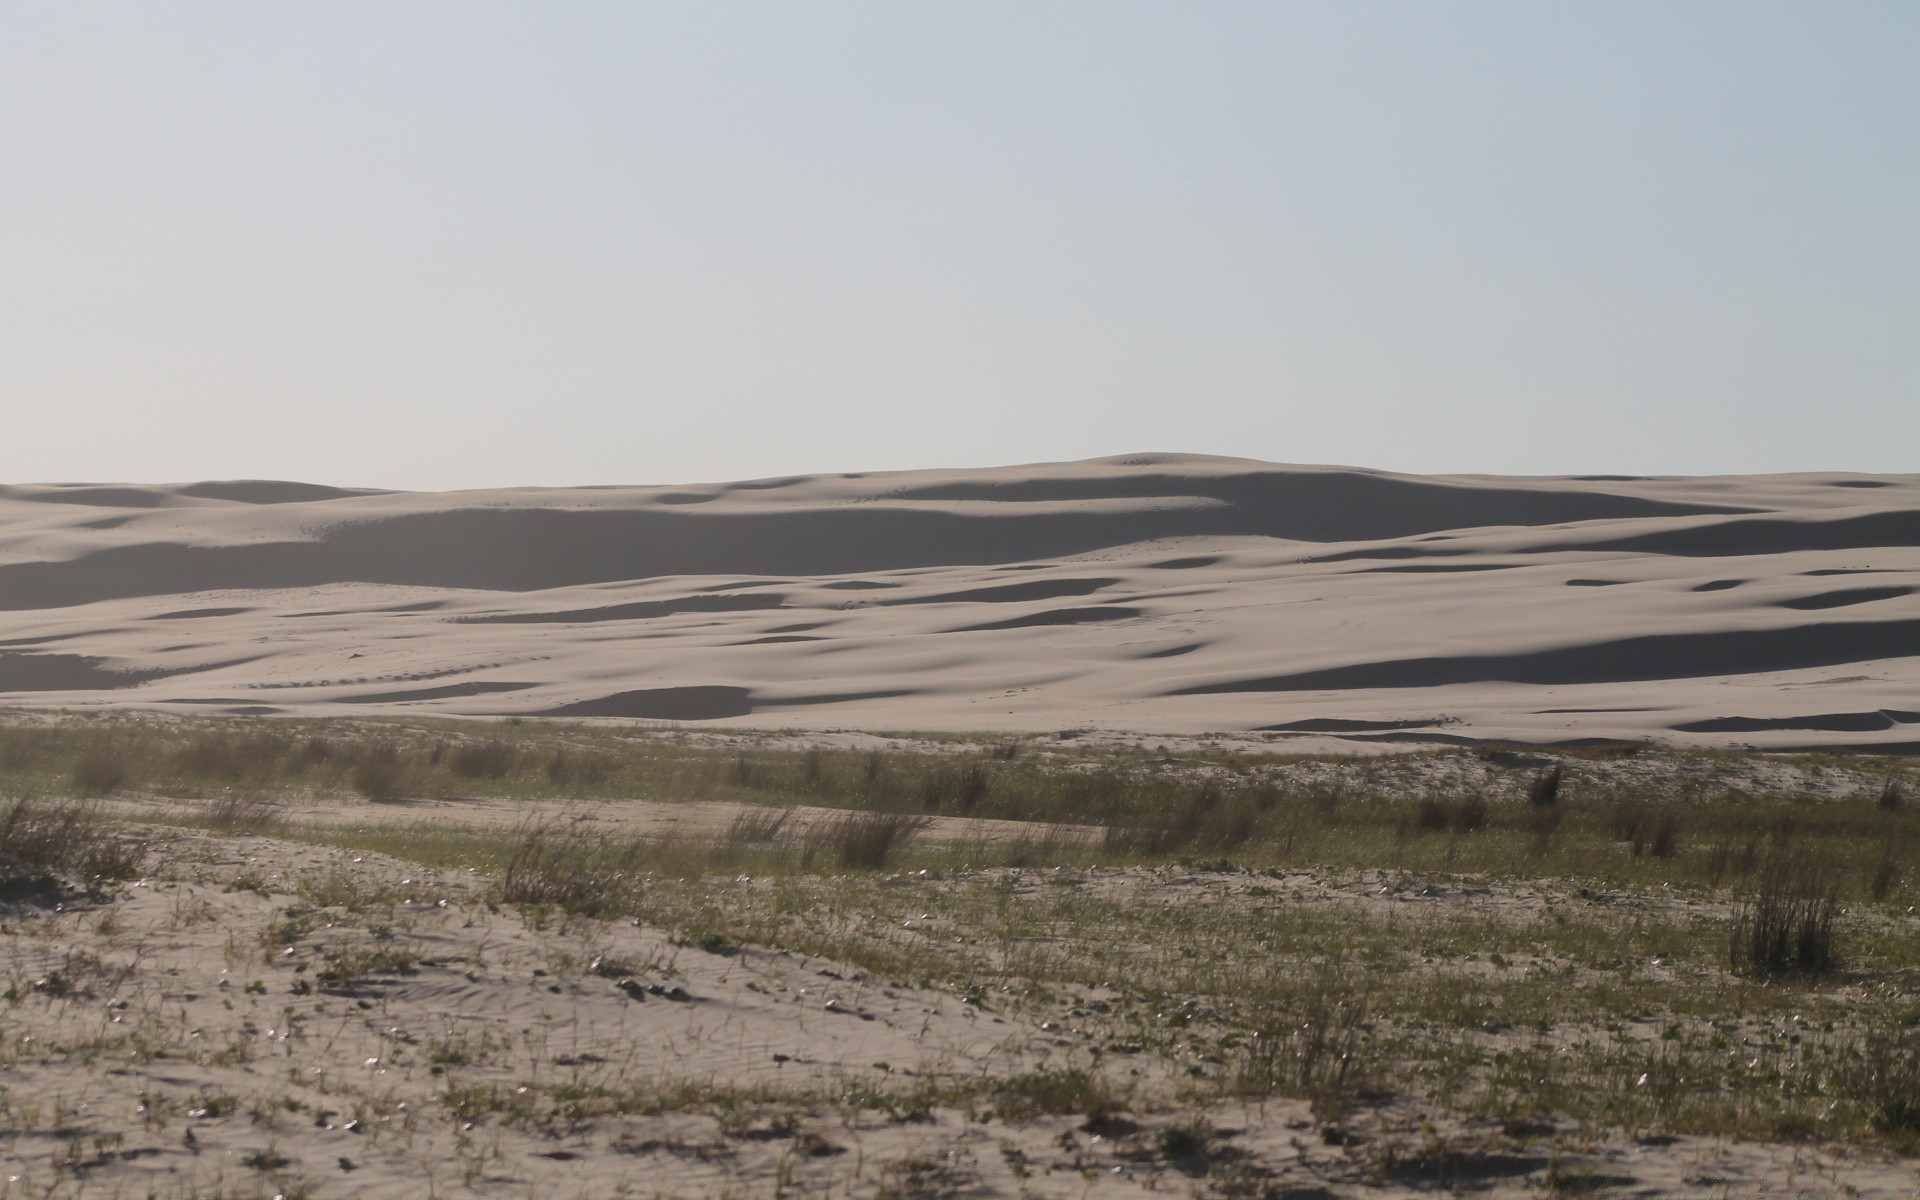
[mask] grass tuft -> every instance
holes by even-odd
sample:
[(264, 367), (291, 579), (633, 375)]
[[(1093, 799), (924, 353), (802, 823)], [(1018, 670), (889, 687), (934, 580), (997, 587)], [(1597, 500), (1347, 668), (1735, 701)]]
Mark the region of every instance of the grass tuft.
[(838, 865), (844, 869), (884, 869), (896, 856), (928, 823), (927, 818), (901, 813), (877, 812), (852, 812), (833, 819), (809, 839), (812, 846), (831, 850)]
[(0, 888), (44, 885), (68, 876), (90, 884), (138, 877), (150, 850), (146, 844), (118, 835), (95, 807), (78, 803), (57, 804), (20, 797), (0, 808)]
[(1823, 867), (1808, 855), (1781, 850), (1774, 853), (1762, 867), (1756, 891), (1741, 903), (1734, 918), (1731, 942), (1731, 965), (1736, 972), (1764, 978), (1792, 975), (1814, 976), (1831, 972), (1837, 965), (1834, 928), (1838, 907), (1836, 890)]
[(352, 777), (352, 787), (369, 801), (375, 803), (393, 803), (403, 798), (402, 780), (404, 772), (397, 747), (390, 742), (379, 742), (365, 749), (354, 766)]
[(1529, 785), (1528, 796), (1529, 803), (1537, 807), (1550, 807), (1557, 803), (1563, 778), (1563, 765), (1558, 763), (1536, 776)]

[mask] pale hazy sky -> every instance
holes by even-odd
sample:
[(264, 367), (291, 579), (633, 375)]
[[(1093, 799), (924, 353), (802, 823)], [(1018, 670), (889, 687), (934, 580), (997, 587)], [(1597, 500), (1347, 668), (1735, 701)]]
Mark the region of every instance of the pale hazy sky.
[(1920, 3), (1120, 3), (838, 3), (101, 3), (20, 0), (0, 18), (0, 481), (270, 477), (406, 487), (693, 481), (812, 471), (996, 464), (1166, 449), (1418, 471), (1668, 473), (1920, 467)]

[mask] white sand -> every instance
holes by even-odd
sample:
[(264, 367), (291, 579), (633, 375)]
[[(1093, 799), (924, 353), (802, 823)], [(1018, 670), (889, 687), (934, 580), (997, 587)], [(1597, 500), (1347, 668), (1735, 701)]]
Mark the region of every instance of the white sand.
[(0, 703), (175, 706), (182, 710), (295, 713), (566, 714), (801, 728), (1027, 730), (1073, 727), (1164, 732), (1275, 730), (1304, 738), (1654, 738), (1681, 746), (1920, 748), (1920, 476), (1811, 475), (1641, 479), (1418, 477), (1193, 456), (1158, 455), (1000, 469), (809, 477), (699, 487), (524, 489), (437, 494), (353, 492), (281, 483), (0, 487)]

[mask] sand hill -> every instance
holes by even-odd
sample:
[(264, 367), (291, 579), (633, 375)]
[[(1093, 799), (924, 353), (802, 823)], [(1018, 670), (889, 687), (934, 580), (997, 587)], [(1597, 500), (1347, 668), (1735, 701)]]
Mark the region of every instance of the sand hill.
[(1679, 745), (1920, 749), (1920, 476), (1796, 475), (1682, 478), (1428, 477), (1184, 455), (1144, 456), (996, 469), (791, 477), (696, 487), (622, 487), (401, 493), (253, 481), (166, 486), (18, 485), (0, 487), (0, 703), (140, 706), (196, 711), (582, 716), (817, 728), (1259, 730), (1310, 741), (1653, 738)]

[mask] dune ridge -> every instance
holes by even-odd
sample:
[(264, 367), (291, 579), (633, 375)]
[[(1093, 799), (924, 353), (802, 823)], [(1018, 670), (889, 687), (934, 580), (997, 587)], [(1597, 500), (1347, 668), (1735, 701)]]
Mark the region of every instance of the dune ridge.
[(1081, 727), (1172, 733), (1257, 729), (1280, 741), (1658, 739), (1683, 745), (1907, 747), (1919, 742), (1920, 476), (1432, 477), (1158, 454), (1009, 468), (792, 477), (721, 484), (411, 493), (265, 481), (0, 486), (0, 703), (180, 706), (302, 714), (334, 710), (699, 721), (775, 726), (1034, 730)]

